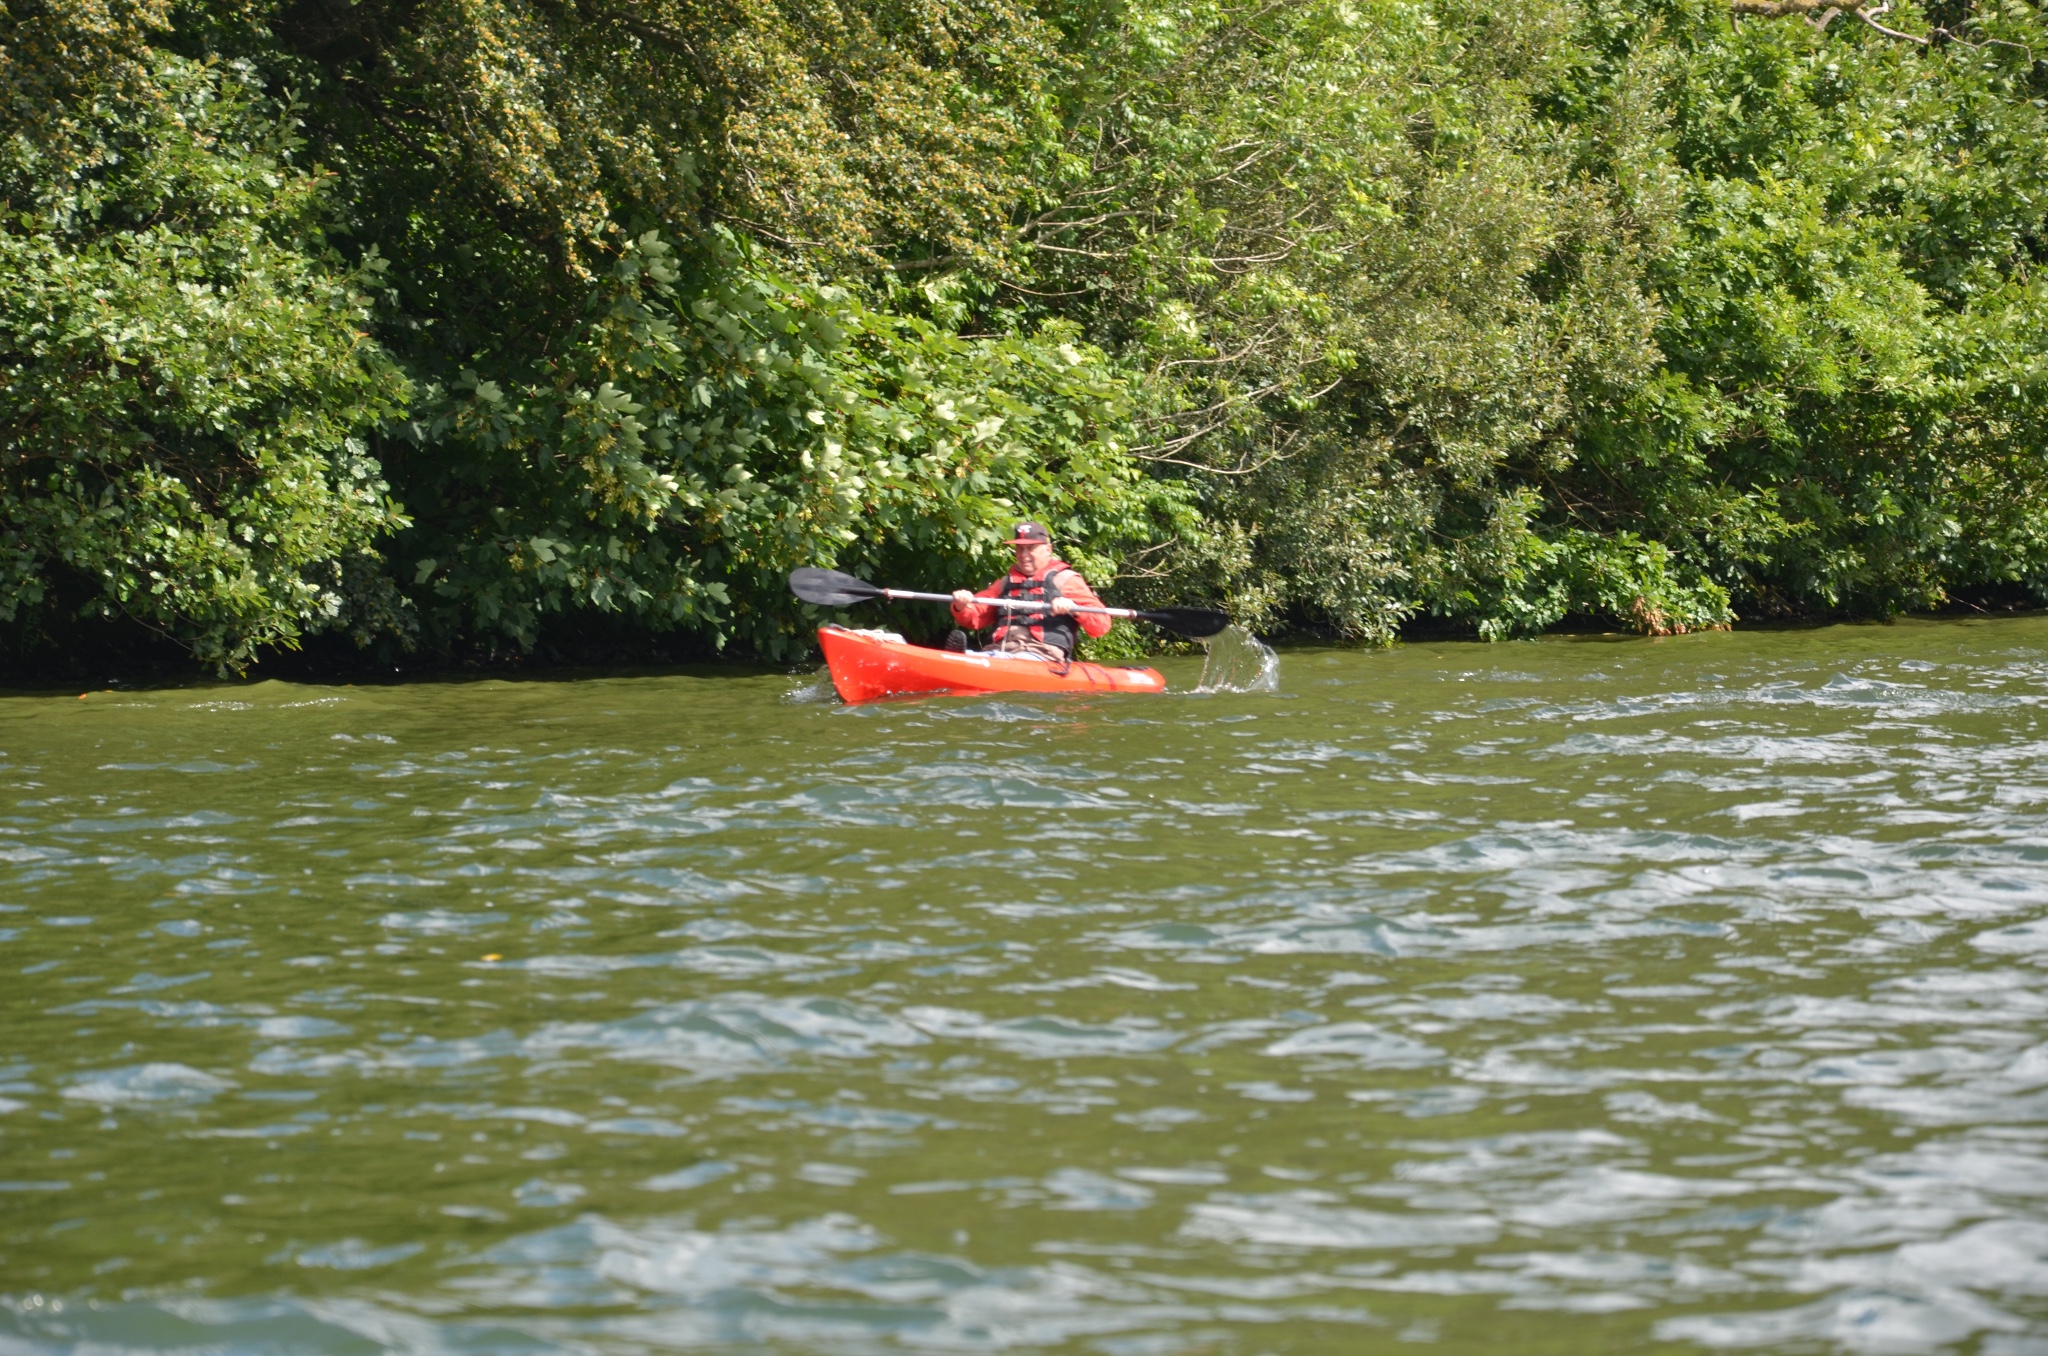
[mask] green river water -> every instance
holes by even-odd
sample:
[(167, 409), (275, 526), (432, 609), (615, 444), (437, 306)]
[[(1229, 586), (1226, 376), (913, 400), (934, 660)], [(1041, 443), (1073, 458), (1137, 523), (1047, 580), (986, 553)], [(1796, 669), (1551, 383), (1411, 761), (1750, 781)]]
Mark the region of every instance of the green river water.
[(727, 673), (367, 687), (252, 685), (0, 700), (0, 1352), (1013, 1352), (1188, 1353), (1790, 1351), (2048, 1354), (2048, 618), (1284, 654), (1277, 692), (831, 704), (803, 677)]

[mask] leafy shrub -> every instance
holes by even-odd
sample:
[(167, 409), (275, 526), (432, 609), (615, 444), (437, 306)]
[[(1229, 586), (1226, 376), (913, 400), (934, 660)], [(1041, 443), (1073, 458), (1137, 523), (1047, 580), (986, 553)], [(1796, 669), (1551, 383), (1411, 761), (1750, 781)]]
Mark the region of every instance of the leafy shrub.
[(815, 615), (789, 598), (783, 578), (795, 565), (826, 564), (912, 588), (946, 589), (995, 569), (1008, 528), (1023, 513), (1045, 519), (1075, 550), (1075, 564), (1106, 579), (1122, 551), (1192, 525), (1182, 490), (1145, 479), (1117, 442), (1132, 397), (1104, 357), (1057, 328), (969, 341), (926, 321), (872, 309), (844, 288), (796, 281), (758, 266), (727, 236), (685, 256), (650, 232), (624, 248), (559, 355), (517, 379), (466, 375), (455, 387), (427, 392), (403, 485), (420, 523), (402, 544), (409, 580), (430, 588), (435, 624), (445, 634), (476, 631), (530, 646), (546, 616), (584, 609), (619, 612), (654, 630), (684, 628), (773, 657), (805, 649)]
[(149, 52), (97, 86), (82, 71), (72, 105), (27, 122), (18, 97), (0, 151), (0, 617), (27, 632), (71, 613), (125, 617), (186, 646), (198, 661), (231, 670), (310, 631), (341, 627), (363, 635), (408, 624), (373, 552), (379, 537), (404, 523), (362, 436), (403, 409), (409, 383), (371, 338), (364, 289), (377, 281), (375, 258), (349, 269), (324, 244), (322, 179), (295, 164), (289, 111), (271, 107), (241, 69)]

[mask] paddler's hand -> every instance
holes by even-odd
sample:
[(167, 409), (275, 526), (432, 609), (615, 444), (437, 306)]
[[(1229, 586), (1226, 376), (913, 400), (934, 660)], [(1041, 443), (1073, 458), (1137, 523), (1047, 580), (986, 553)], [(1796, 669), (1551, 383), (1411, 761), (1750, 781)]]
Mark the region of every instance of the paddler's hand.
[(1075, 604), (1069, 597), (1061, 596), (1053, 600), (1050, 606), (1050, 611), (1055, 615), (1065, 616), (1073, 614), (1075, 610)]
[(957, 610), (965, 610), (974, 607), (975, 595), (966, 589), (955, 589), (951, 595), (953, 607)]

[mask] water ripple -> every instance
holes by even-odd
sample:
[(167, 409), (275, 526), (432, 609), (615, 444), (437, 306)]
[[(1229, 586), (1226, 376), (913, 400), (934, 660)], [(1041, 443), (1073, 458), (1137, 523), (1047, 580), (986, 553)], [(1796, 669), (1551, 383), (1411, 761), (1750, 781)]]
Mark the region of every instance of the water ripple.
[[(1936, 1351), (2039, 1356), (2048, 1336), (2048, 620), (2009, 621), (1284, 655), (1275, 692), (1208, 691), (1188, 700), (947, 699), (842, 709), (774, 674), (308, 689), (279, 684), (0, 703), (0, 1351), (621, 1352), (657, 1350), (1347, 1352), (1401, 1340), (1451, 1349)], [(1197, 681), (1193, 659), (1162, 661), (1177, 688)]]

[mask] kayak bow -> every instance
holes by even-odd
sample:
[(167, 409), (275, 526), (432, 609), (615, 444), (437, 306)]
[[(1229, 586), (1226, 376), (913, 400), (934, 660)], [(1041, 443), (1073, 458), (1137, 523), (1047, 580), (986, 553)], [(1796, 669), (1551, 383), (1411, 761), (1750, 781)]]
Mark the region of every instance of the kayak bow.
[(1164, 676), (1150, 668), (1105, 666), (1077, 660), (1064, 671), (1041, 660), (980, 653), (961, 653), (910, 645), (892, 634), (855, 631), (828, 625), (817, 633), (835, 687), (845, 702), (856, 703), (893, 695), (1012, 692), (1157, 693), (1165, 690)]

